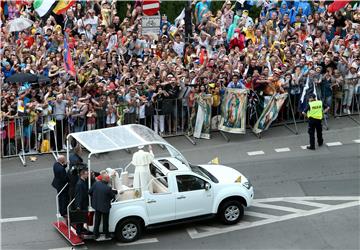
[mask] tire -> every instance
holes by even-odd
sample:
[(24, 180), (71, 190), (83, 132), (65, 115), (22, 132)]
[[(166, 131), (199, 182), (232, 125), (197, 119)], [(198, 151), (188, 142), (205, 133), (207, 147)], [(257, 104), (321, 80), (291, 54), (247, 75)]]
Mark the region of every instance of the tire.
[(128, 218), (119, 222), (116, 228), (115, 233), (116, 240), (126, 243), (132, 242), (137, 240), (140, 238), (142, 231), (142, 224), (140, 220), (136, 218)]
[(229, 200), (231, 201), (227, 201), (222, 204), (218, 211), (218, 216), (222, 223), (228, 225), (232, 225), (238, 223), (242, 218), (244, 214), (244, 208), (242, 204), (238, 201), (234, 200)]

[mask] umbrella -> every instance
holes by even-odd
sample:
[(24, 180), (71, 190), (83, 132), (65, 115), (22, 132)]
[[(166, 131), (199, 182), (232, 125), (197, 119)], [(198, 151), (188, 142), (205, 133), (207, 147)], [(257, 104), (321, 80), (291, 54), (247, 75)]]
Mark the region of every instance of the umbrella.
[(51, 79), (49, 77), (42, 75), (38, 75), (38, 83), (51, 83)]
[(12, 83), (24, 83), (26, 82), (33, 83), (38, 81), (38, 76), (33, 74), (27, 73), (17, 73), (5, 79), (5, 82)]
[(10, 21), (8, 25), (8, 28), (9, 32), (13, 32), (20, 31), (24, 30), (32, 26), (34, 22), (28, 19), (23, 17), (20, 17)]

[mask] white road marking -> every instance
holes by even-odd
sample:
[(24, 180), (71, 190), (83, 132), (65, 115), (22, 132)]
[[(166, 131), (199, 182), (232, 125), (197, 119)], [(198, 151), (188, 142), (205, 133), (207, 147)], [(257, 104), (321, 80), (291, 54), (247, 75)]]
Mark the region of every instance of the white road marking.
[(308, 148), (306, 147), (311, 145), (304, 145), (300, 147), (305, 150), (306, 149)]
[(136, 245), (143, 244), (154, 243), (159, 242), (157, 238), (149, 238), (147, 239), (141, 239), (137, 241), (129, 243), (118, 243), (115, 245), (119, 246), (123, 246)]
[(39, 218), (36, 216), (31, 216), (27, 217), (20, 217), (6, 218), (2, 218), (0, 219), (0, 223), (2, 223), (17, 222), (22, 221), (37, 220)]
[(314, 202), (311, 202), (303, 200), (294, 200), (288, 199), (290, 200), (286, 200), (289, 202), (298, 204), (303, 205), (315, 207), (320, 208), (325, 207), (323, 206), (325, 205)]
[[(275, 216), (272, 218), (261, 220), (253, 222), (241, 222), (237, 225), (221, 228), (214, 228), (212, 229), (208, 227), (208, 232), (199, 232), (194, 228), (188, 228), (187, 231), (189, 235), (192, 239), (202, 238), (234, 231), (239, 230), (255, 227), (267, 224), (279, 222), (296, 218), (300, 217), (309, 216), (322, 213), (356, 206), (360, 206), (360, 196), (338, 196), (340, 197), (324, 196), (318, 197), (280, 197), (274, 198), (260, 199), (254, 200), (254, 204), (258, 205), (261, 202), (265, 202), (284, 201), (297, 203), (306, 205), (310, 205), (311, 201), (334, 200), (340, 201), (344, 201), (344, 203), (336, 205), (320, 204), (312, 204), (312, 206), (317, 206), (318, 208), (310, 210), (298, 210), (302, 212), (288, 214), (283, 216)], [(244, 214), (248, 214), (247, 210)], [(308, 203), (305, 201), (309, 201)]]
[(352, 141), (356, 142), (354, 143), (360, 143), (360, 139), (357, 139)]
[(248, 152), (246, 153), (250, 156), (258, 155), (262, 155), (265, 154), (264, 151), (254, 151), (250, 152)]
[(339, 146), (344, 145), (340, 142), (330, 142), (325, 144), (330, 147), (333, 146)]
[(254, 202), (258, 202), (256, 203), (263, 202), (271, 202), (282, 201), (297, 200), (304, 201), (302, 200), (310, 201), (308, 200), (319, 201), (327, 200), (346, 201), (360, 201), (360, 196), (305, 196), (303, 197), (278, 197), (268, 198), (258, 199), (254, 199)]
[(284, 148), (276, 148), (275, 151), (279, 153), (282, 152), (287, 152), (291, 151), (290, 148), (286, 147)]
[(269, 209), (280, 210), (293, 213), (300, 213), (304, 211), (305, 210), (295, 208), (282, 206), (269, 204), (254, 202), (253, 202), (252, 206), (255, 207), (267, 208)]
[(252, 217), (257, 217), (267, 219), (277, 218), (275, 217), (278, 217), (273, 215), (261, 213), (251, 211), (247, 211), (246, 210), (245, 215), (254, 216)]
[(69, 247), (55, 248), (47, 249), (50, 250), (85, 250), (89, 249), (85, 246), (78, 246), (74, 247)]
[(62, 248), (52, 248), (47, 250), (71, 250), (74, 248), (70, 247), (64, 247)]

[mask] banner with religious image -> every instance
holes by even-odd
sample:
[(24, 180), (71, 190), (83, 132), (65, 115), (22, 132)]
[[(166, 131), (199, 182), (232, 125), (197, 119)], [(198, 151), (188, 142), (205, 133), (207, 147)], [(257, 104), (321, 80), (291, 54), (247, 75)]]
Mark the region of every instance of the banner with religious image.
[(219, 127), (219, 130), (230, 133), (245, 134), (246, 132), (246, 120), (247, 98), (248, 90), (244, 89), (233, 89), (227, 88), (225, 92), (224, 98), (222, 104), (222, 116)]
[(210, 94), (200, 94), (202, 95), (197, 95), (195, 98), (195, 106), (191, 112), (189, 128), (189, 135), (193, 135), (196, 138), (210, 139), (211, 123), (211, 115), (212, 99), (212, 95)]
[(278, 116), (280, 110), (288, 96), (287, 92), (284, 94), (277, 94), (273, 95), (255, 124), (253, 128), (253, 132), (257, 134), (258, 134), (268, 129), (272, 122), (276, 120)]

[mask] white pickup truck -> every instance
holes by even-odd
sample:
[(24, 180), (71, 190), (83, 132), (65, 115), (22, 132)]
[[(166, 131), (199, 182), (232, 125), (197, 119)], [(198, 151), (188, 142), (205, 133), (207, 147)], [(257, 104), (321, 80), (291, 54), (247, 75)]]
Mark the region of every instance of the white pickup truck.
[[(120, 175), (115, 174), (118, 181), (112, 186), (122, 193), (118, 195), (112, 205), (109, 217), (109, 231), (115, 234), (116, 238), (123, 242), (131, 242), (137, 240), (141, 235), (143, 229), (191, 220), (197, 220), (217, 216), (224, 224), (235, 224), (241, 219), (244, 213), (244, 208), (251, 205), (254, 195), (254, 191), (250, 181), (237, 170), (221, 165), (211, 165), (213, 164), (195, 166), (190, 164), (178, 150), (152, 130), (142, 125), (131, 124), (102, 129), (69, 134), (67, 138), (67, 144), (69, 149), (70, 139), (74, 139), (84, 147), (89, 153), (87, 157), (87, 164), (90, 171), (93, 166), (92, 156), (103, 153), (139, 148), (152, 145), (160, 146), (163, 150), (158, 152), (162, 157), (152, 155), (146, 163), (142, 164), (132, 162), (121, 171)], [(84, 244), (83, 240), (77, 235), (72, 232), (71, 219), (60, 221), (58, 197), (63, 190), (56, 196), (57, 214), (57, 221), (52, 224), (72, 245)], [(127, 171), (132, 163), (136, 171), (132, 174)], [(145, 169), (144, 176), (139, 175), (138, 169)], [(91, 178), (89, 170), (88, 184), (91, 188)], [(89, 231), (94, 231), (90, 222), (88, 226)], [(170, 156), (163, 157), (165, 150)], [(70, 203), (68, 207), (68, 219), (70, 214)], [(67, 154), (69, 158), (70, 151), (68, 150)], [(105, 160), (104, 164), (108, 165)]]
[[(217, 216), (225, 224), (235, 224), (241, 219), (244, 213), (244, 207), (250, 206), (254, 195), (253, 187), (248, 179), (236, 170), (222, 165), (210, 165), (192, 166), (188, 167), (179, 160), (175, 158), (168, 157), (155, 159), (150, 165), (152, 191), (145, 191), (140, 194), (132, 190), (125, 191), (118, 202), (114, 202), (110, 211), (109, 228), (110, 232), (115, 232), (115, 236), (119, 241), (126, 242), (131, 242), (137, 240), (140, 236), (144, 228), (154, 227), (163, 225), (207, 218)], [(131, 187), (131, 180), (127, 180), (128, 184)]]

